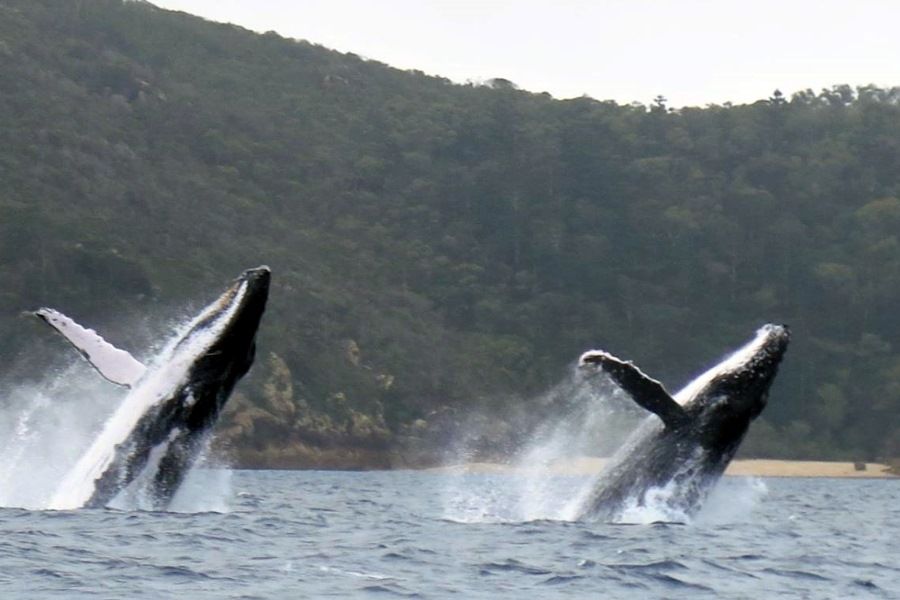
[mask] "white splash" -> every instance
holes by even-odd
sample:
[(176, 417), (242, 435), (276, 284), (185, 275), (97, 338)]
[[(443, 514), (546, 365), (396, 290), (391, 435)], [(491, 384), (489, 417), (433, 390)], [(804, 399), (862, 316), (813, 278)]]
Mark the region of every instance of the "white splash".
[(208, 512), (227, 513), (233, 509), (229, 501), (233, 496), (232, 490), (233, 474), (232, 469), (219, 467), (213, 468), (204, 464), (202, 457), (196, 466), (190, 470), (167, 508), (168, 512), (189, 513)]
[(701, 510), (695, 518), (695, 522), (702, 524), (714, 524), (739, 522), (748, 520), (752, 515), (755, 508), (769, 493), (768, 487), (764, 481), (756, 477), (745, 477), (723, 477), (712, 490)]
[[(573, 374), (546, 394), (542, 401), (546, 403), (561, 398), (558, 414), (538, 428), (529, 442), (523, 446), (507, 464), (493, 473), (464, 473), (448, 477), (443, 496), (444, 506), (443, 515), (445, 519), (462, 522), (520, 522), (538, 520), (573, 520), (582, 501), (592, 490), (601, 470), (585, 473), (585, 464), (596, 464), (591, 458), (598, 450), (610, 452), (619, 446), (641, 414), (630, 401), (614, 398), (622, 393), (612, 385), (599, 388), (573, 369)], [(447, 459), (454, 464), (469, 454), (463, 449)]]
[(174, 428), (166, 439), (150, 450), (146, 464), (136, 478), (110, 502), (109, 507), (125, 510), (131, 508), (153, 510), (153, 499), (150, 492), (155, 474), (172, 441), (176, 438), (181, 429)]
[(615, 522), (625, 524), (650, 524), (659, 522), (713, 525), (746, 521), (752, 516), (754, 508), (768, 493), (768, 489), (764, 481), (751, 477), (724, 477), (716, 483), (703, 505), (700, 512), (692, 516), (685, 511), (683, 507), (688, 506), (683, 497), (685, 483), (671, 480), (665, 486), (652, 488), (645, 492), (641, 501), (631, 497)]
[(87, 448), (115, 407), (121, 391), (98, 377), (96, 373), (79, 360), (59, 373), (52, 374), (40, 383), (10, 385), (0, 381), (0, 395), (4, 399), (0, 417), (0, 506), (40, 509), (45, 508), (58, 483), (73, 466), (76, 460)]
[[(560, 482), (559, 467), (562, 463), (576, 459), (597, 446), (597, 438), (610, 437), (614, 434), (605, 427), (609, 424), (614, 412), (614, 404), (610, 402), (611, 395), (600, 395), (591, 392), (590, 386), (580, 384), (576, 389), (576, 403), (569, 414), (563, 416), (559, 421), (548, 424), (538, 430), (532, 441), (520, 452), (512, 463), (521, 473), (516, 482), (520, 490), (516, 514), (523, 520), (528, 521), (540, 519), (571, 520), (575, 518), (581, 497), (589, 493), (596, 477), (582, 477), (576, 486), (573, 479), (567, 487)], [(559, 497), (561, 488), (567, 488), (564, 498)]]
[[(230, 512), (231, 508), (229, 501), (232, 495), (232, 471), (215, 464), (209, 454), (209, 440), (208, 438), (193, 468), (191, 468), (178, 488), (166, 510), (170, 512), (183, 513), (213, 512), (224, 513)], [(123, 510), (156, 510), (154, 499), (149, 492), (156, 468), (168, 445), (178, 432), (172, 432), (168, 439), (152, 450), (147, 464), (138, 477), (108, 505), (112, 508)]]
[(616, 520), (617, 523), (626, 524), (650, 524), (659, 522), (676, 523), (686, 523), (691, 522), (691, 517), (681, 507), (681, 503), (677, 502), (678, 486), (674, 481), (669, 481), (665, 486), (648, 489), (643, 496), (642, 503), (636, 498), (632, 497), (626, 503)]

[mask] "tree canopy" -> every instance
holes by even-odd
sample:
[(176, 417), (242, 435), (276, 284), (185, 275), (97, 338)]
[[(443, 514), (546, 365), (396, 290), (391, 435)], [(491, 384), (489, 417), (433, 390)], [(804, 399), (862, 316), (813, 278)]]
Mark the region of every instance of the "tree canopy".
[(203, 304), (244, 268), (266, 263), (273, 267), (273, 293), (260, 337), (261, 361), (236, 401), (248, 417), (231, 421), (237, 438), (261, 447), (303, 438), (313, 445), (391, 448), (398, 436), (427, 432), (442, 415), (525, 407), (565, 374), (581, 351), (597, 346), (634, 360), (673, 389), (744, 341), (765, 321), (791, 324), (794, 339), (768, 408), (752, 432), (746, 451), (757, 455), (816, 458), (871, 458), (900, 455), (900, 121), (900, 88), (837, 86), (773, 96), (749, 105), (668, 109), (661, 95), (646, 106), (527, 93), (500, 77), (487, 85), (460, 85), (316, 46), (120, 0), (0, 0), (0, 340), (5, 376), (40, 376), (20, 360), (40, 337), (19, 318), (21, 311), (51, 304), (124, 345), (152, 340), (151, 333), (133, 336), (152, 319)]

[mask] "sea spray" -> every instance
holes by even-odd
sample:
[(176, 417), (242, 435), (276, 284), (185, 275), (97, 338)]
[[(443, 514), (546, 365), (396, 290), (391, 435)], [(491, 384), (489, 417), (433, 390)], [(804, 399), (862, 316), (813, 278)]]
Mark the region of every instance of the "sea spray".
[(44, 508), (61, 480), (96, 436), (103, 423), (117, 407), (121, 394), (115, 387), (102, 380), (97, 374), (80, 361), (50, 374), (42, 382), (15, 384), (0, 381), (0, 394), (3, 398), (3, 405), (0, 411), (0, 506), (37, 509)]
[(231, 500), (234, 496), (233, 489), (233, 479), (234, 473), (229, 467), (219, 464), (217, 460), (209, 463), (201, 459), (188, 473), (168, 508), (168, 512), (187, 513), (210, 512), (227, 513), (232, 510)]
[[(189, 471), (166, 510), (170, 512), (185, 513), (215, 512), (222, 513), (230, 512), (231, 506), (233, 473), (229, 466), (211, 454), (208, 439), (193, 468)], [(148, 492), (151, 487), (147, 475), (152, 469), (145, 469), (144, 473), (118, 494), (108, 507), (121, 510), (155, 510), (154, 499)], [(159, 460), (159, 456), (151, 456), (148, 465)]]
[(763, 480), (753, 477), (726, 477), (713, 488), (699, 513), (692, 515), (686, 511), (687, 504), (680, 499), (683, 492), (682, 484), (671, 481), (665, 486), (648, 489), (639, 505), (637, 498), (631, 498), (618, 516), (615, 522), (625, 524), (650, 524), (659, 522), (713, 525), (746, 521), (752, 518), (754, 509), (768, 493), (768, 488)]
[(702, 509), (695, 519), (697, 523), (706, 524), (731, 523), (745, 521), (752, 518), (754, 510), (769, 493), (769, 489), (765, 481), (757, 477), (738, 476), (723, 478), (712, 491)]
[[(537, 428), (530, 439), (510, 462), (521, 474), (517, 481), (519, 489), (517, 514), (525, 521), (541, 519), (573, 520), (584, 496), (590, 492), (599, 473), (561, 481), (560, 467), (581, 457), (603, 455), (614, 450), (624, 439), (621, 426), (633, 415), (632, 404), (616, 396), (621, 394), (618, 389), (604, 381), (599, 383), (587, 381), (580, 372), (574, 371), (571, 376), (548, 393), (551, 405), (560, 407), (560, 412)], [(626, 425), (625, 432), (631, 429)]]
[[(571, 520), (596, 481), (599, 472), (592, 474), (565, 474), (566, 469), (584, 457), (612, 454), (643, 415), (615, 386), (604, 380), (588, 380), (573, 367), (568, 377), (533, 402), (547, 417), (531, 431), (526, 440), (508, 458), (502, 472), (489, 475), (470, 473), (449, 477), (444, 496), (446, 518), (466, 522), (516, 522), (538, 520)], [(460, 437), (462, 441), (446, 459), (447, 464), (465, 464), (472, 455), (470, 445), (482, 432), (462, 431)]]

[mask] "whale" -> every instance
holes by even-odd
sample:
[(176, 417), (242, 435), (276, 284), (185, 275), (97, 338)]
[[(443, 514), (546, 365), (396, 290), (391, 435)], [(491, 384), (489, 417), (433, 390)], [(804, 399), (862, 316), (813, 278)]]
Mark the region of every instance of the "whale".
[(767, 324), (760, 328), (751, 340), (690, 382), (676, 394), (670, 396), (663, 384), (645, 374), (631, 362), (620, 359), (603, 350), (588, 350), (579, 359), (579, 367), (588, 377), (599, 376), (609, 378), (639, 405), (650, 413), (608, 461), (591, 491), (581, 503), (578, 512), (579, 519), (613, 522), (622, 520), (629, 510), (651, 508), (664, 520), (683, 521), (694, 517), (736, 453), (752, 422), (766, 407), (770, 389), (790, 340), (789, 328), (783, 325)]
[(267, 301), (270, 283), (270, 268), (262, 266), (244, 272), (216, 299), (176, 333), (152, 363), (145, 365), (126, 351), (113, 346), (94, 331), (84, 327), (54, 309), (43, 308), (33, 313), (60, 334), (107, 380), (129, 390), (91, 444), (62, 479), (46, 506), (53, 510), (105, 507), (128, 486), (152, 510), (166, 510), (190, 469), (206, 446), (210, 432), (237, 382), (249, 371), (255, 356), (256, 336)]

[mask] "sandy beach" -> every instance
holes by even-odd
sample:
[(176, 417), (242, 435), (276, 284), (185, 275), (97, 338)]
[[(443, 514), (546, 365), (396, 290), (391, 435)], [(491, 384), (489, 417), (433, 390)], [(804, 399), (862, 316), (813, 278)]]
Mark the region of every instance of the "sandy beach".
[[(865, 470), (857, 470), (853, 462), (810, 461), (777, 460), (771, 459), (746, 459), (732, 461), (725, 474), (731, 476), (788, 477), (877, 478), (897, 478), (888, 472), (888, 465), (877, 463), (865, 463)], [(555, 462), (545, 466), (546, 470), (553, 474), (574, 475), (597, 473), (603, 468), (606, 459), (593, 457), (584, 457), (576, 459)], [(543, 469), (516, 466), (498, 463), (468, 463), (428, 469), (434, 471), (461, 473), (529, 473)]]
[(857, 470), (853, 462), (805, 461), (773, 460), (765, 459), (734, 460), (726, 471), (726, 475), (749, 476), (784, 477), (829, 477), (852, 478), (892, 478), (896, 476), (888, 472), (889, 466), (885, 464), (875, 463), (860, 463), (865, 466), (865, 470)]

